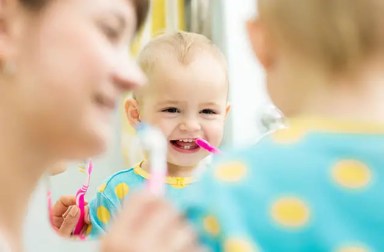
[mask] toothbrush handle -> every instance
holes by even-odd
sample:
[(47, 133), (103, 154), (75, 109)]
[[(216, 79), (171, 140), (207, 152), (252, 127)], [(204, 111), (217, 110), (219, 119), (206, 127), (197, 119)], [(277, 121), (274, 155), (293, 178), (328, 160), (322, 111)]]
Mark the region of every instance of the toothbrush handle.
[(73, 232), (73, 234), (79, 236), (81, 240), (82, 239), (85, 239), (85, 236), (81, 233), (85, 224), (84, 220), (85, 214), (85, 200), (84, 198), (89, 186), (90, 178), (93, 169), (93, 165), (92, 160), (90, 160), (86, 162), (88, 162), (87, 173), (87, 177), (85, 182), (79, 190), (77, 191), (76, 196), (76, 205), (79, 207), (80, 211), (80, 216), (75, 228)]
[(77, 223), (73, 233), (75, 235), (80, 235), (82, 230), (85, 223), (84, 224), (85, 209), (84, 192), (80, 192), (77, 196), (77, 205), (80, 209), (80, 217)]
[(148, 182), (148, 188), (150, 192), (154, 194), (159, 196), (164, 195), (165, 191), (165, 189), (164, 184), (166, 175), (164, 174), (160, 171), (156, 171), (151, 174), (151, 177)]
[(148, 188), (152, 194), (159, 196), (163, 196), (165, 193), (165, 188), (167, 171), (166, 160), (166, 154), (162, 151), (165, 150), (161, 148), (157, 148), (152, 151), (150, 155), (150, 167), (151, 175), (148, 182)]

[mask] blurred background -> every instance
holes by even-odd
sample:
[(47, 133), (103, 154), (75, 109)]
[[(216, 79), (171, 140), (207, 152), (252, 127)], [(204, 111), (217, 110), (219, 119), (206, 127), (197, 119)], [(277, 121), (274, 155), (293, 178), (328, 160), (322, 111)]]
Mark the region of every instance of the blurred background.
[[(255, 15), (256, 6), (256, 0), (242, 0), (241, 2), (232, 0), (152, 0), (150, 12), (146, 25), (134, 41), (131, 50), (134, 55), (153, 37), (160, 33), (167, 31), (185, 30), (204, 34), (220, 47), (227, 57), (229, 68), (230, 94), (229, 98), (232, 105), (232, 110), (226, 125), (225, 139), (222, 148), (246, 145), (255, 141), (263, 134), (274, 128), (279, 126), (280, 115), (271, 104), (264, 86), (264, 77), (262, 69), (253, 56), (247, 36), (245, 26), (246, 20)], [(135, 135), (134, 130), (128, 125), (124, 115), (122, 105), (116, 113), (114, 125), (114, 137), (109, 150), (104, 156), (94, 159), (95, 168), (92, 177), (91, 185), (86, 197), (88, 200), (94, 196), (98, 185), (110, 175), (118, 170), (127, 169), (141, 159), (132, 148), (130, 144)], [(35, 215), (43, 213), (47, 207), (45, 195), (47, 186), (41, 185), (34, 199), (31, 203), (31, 211), (26, 222), (27, 228), (25, 238), (27, 246), (26, 251), (33, 251), (44, 252), (48, 248), (54, 246), (56, 251), (80, 251), (79, 244), (58, 239), (43, 239), (46, 244), (42, 246), (41, 237), (53, 236), (48, 226), (36, 228), (39, 224), (35, 223)], [(69, 194), (74, 194), (81, 185), (85, 176), (79, 172), (76, 164), (72, 164), (67, 171), (61, 174), (51, 177), (49, 182), (53, 196), (53, 203), (60, 195)], [(85, 242), (89, 246), (96, 246), (91, 243)]]

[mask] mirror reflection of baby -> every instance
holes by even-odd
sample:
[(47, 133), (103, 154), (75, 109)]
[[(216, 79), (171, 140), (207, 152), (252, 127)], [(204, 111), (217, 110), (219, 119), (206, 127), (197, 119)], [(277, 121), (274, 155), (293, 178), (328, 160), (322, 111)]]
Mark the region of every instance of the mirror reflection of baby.
[[(177, 32), (170, 34), (163, 34), (149, 42), (139, 55), (139, 63), (148, 77), (148, 84), (142, 89), (134, 93), (134, 97), (126, 100), (125, 105), (126, 116), (133, 127), (142, 122), (155, 126), (163, 132), (168, 142), (167, 166), (168, 172), (166, 191), (166, 196), (178, 205), (182, 205), (184, 192), (192, 187), (195, 180), (194, 175), (199, 164), (210, 154), (194, 143), (195, 138), (201, 138), (205, 139), (214, 146), (218, 146), (222, 141), (226, 117), (230, 109), (228, 102), (228, 81), (226, 61), (224, 56), (216, 46), (208, 39), (202, 35), (184, 32)], [(99, 188), (96, 197), (90, 201), (85, 222), (89, 224), (86, 234), (92, 237), (96, 237), (104, 233), (130, 193), (142, 187), (150, 175), (148, 161), (144, 160), (132, 168), (115, 173), (103, 184)], [(79, 216), (78, 209), (75, 205), (74, 197), (64, 197), (56, 203), (56, 207), (68, 207), (67, 213), (57, 218), (64, 218), (56, 225), (62, 235), (69, 236)]]

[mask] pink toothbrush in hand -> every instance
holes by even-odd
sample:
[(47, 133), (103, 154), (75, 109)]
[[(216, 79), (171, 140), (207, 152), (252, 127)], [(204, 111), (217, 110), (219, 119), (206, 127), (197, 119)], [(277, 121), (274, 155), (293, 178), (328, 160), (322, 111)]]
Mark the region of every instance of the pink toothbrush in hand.
[(197, 138), (195, 141), (195, 142), (197, 145), (211, 153), (216, 154), (218, 154), (222, 152), (217, 148), (209, 143), (205, 140), (201, 138)]
[[(91, 174), (93, 169), (93, 164), (91, 160), (87, 163), (86, 176), (87, 174), (87, 176), (85, 181), (81, 188), (77, 191), (76, 196), (76, 205), (79, 207), (80, 211), (80, 217), (78, 222), (73, 232), (74, 235), (81, 235), (81, 232), (84, 226), (85, 206), (85, 202), (84, 197), (89, 187), (90, 177)], [(84, 236), (80, 236), (81, 239), (84, 239)]]

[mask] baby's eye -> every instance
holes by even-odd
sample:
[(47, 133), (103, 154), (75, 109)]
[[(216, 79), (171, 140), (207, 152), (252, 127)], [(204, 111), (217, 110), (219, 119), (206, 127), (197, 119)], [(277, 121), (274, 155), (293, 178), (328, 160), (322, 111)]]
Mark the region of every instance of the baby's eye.
[(180, 113), (180, 110), (174, 107), (169, 107), (171, 108), (166, 108), (161, 110), (161, 112), (170, 113)]
[(204, 109), (199, 113), (211, 115), (216, 114), (217, 114), (216, 111), (215, 111), (211, 109)]

